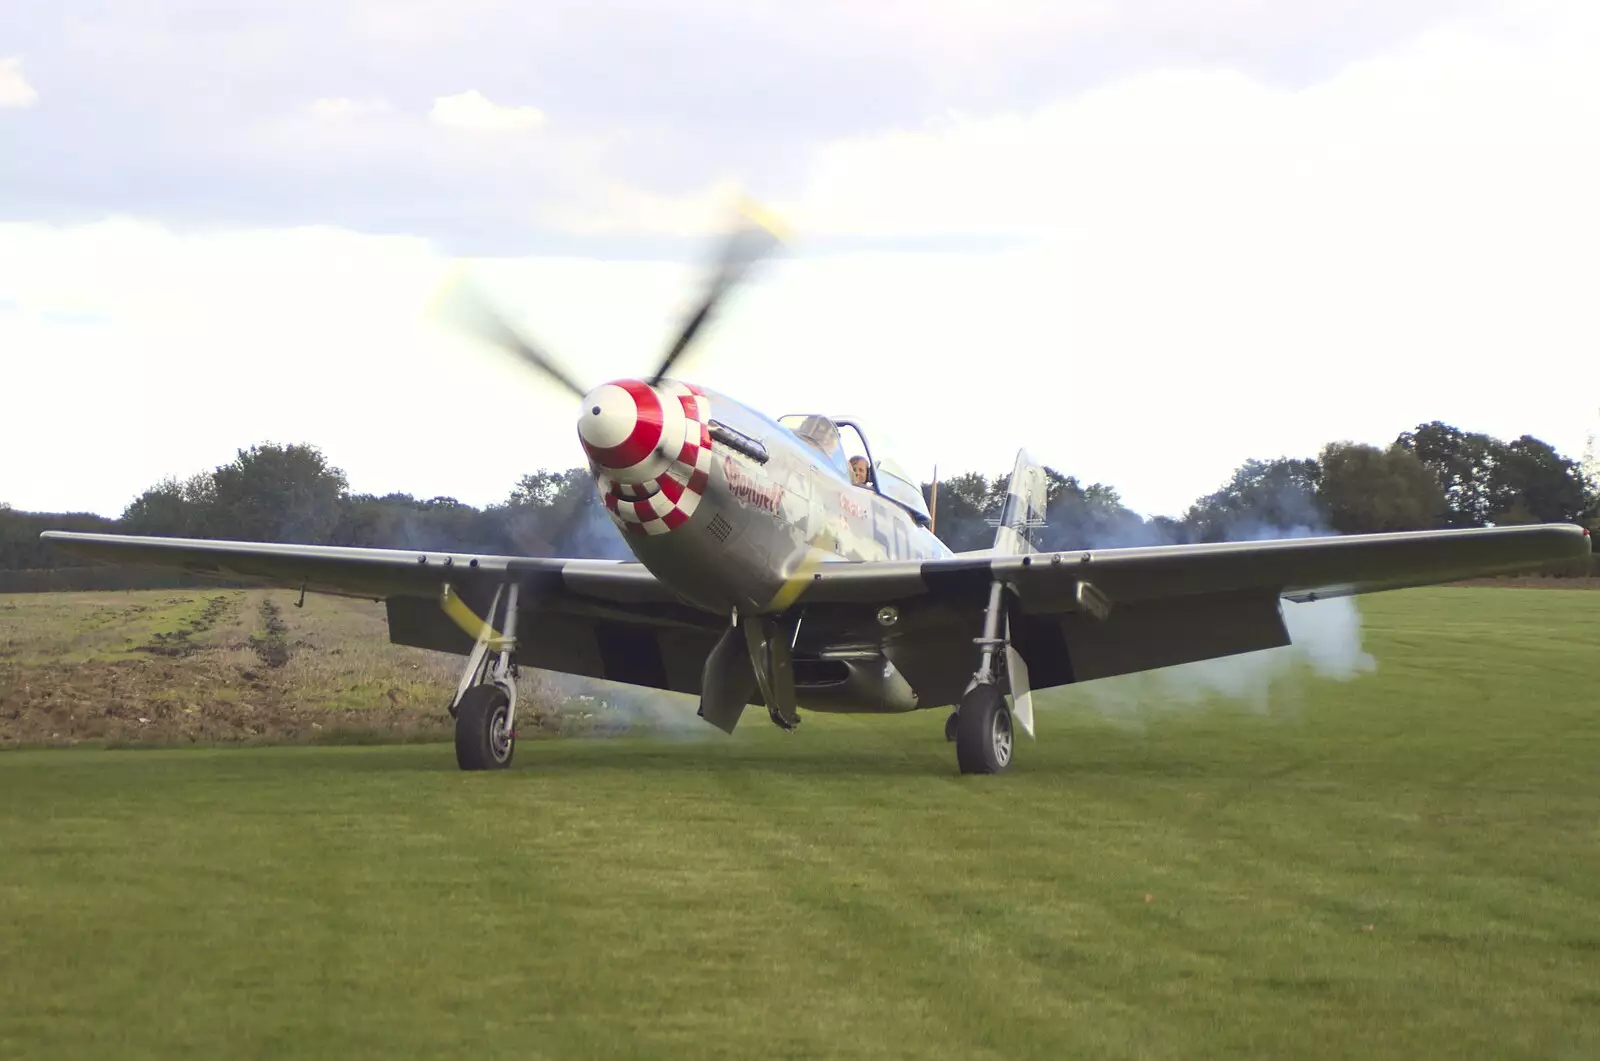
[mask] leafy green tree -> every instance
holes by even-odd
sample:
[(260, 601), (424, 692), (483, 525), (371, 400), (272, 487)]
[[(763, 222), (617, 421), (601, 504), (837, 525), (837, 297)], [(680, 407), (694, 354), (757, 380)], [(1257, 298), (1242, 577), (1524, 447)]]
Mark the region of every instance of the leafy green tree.
[(540, 508), (551, 508), (576, 501), (582, 492), (596, 493), (594, 480), (586, 470), (581, 468), (572, 468), (565, 471), (552, 471), (543, 469), (521, 477), (510, 493), (507, 504)]
[(1585, 508), (1585, 483), (1579, 463), (1563, 456), (1542, 440), (1525, 435), (1509, 443), (1481, 433), (1469, 433), (1436, 421), (1400, 435), (1396, 444), (1414, 453), (1435, 474), (1445, 491), (1446, 525), (1465, 527), (1504, 523), (1563, 522), (1579, 520)]
[[(1006, 477), (1000, 477), (998, 490), (990, 479), (979, 473), (964, 473), (938, 483), (937, 505), (935, 513), (935, 529), (940, 538), (955, 551), (966, 551), (985, 548), (992, 544), (994, 532), (985, 520), (998, 514), (1004, 496)], [(924, 495), (930, 494), (932, 484), (924, 484)]]
[(318, 447), (300, 444), (279, 445), (267, 443), (239, 450), (235, 461), (217, 468), (213, 474), (213, 532), (220, 537), (280, 542), (317, 543), (330, 541), (340, 522), (342, 504), (349, 486), (344, 472), (330, 464)]
[(204, 471), (181, 481), (174, 477), (168, 477), (145, 491), (125, 508), (121, 518), (122, 530), (128, 533), (183, 537), (204, 537), (213, 535), (216, 518), (216, 498), (214, 473)]
[(343, 501), (337, 530), (332, 537), (336, 543), (371, 547), (440, 550), (467, 550), (483, 552), (505, 552), (507, 547), (503, 539), (483, 532), (483, 512), (452, 498), (417, 499), (408, 494), (396, 493), (379, 497), (372, 495), (348, 495)]
[(1181, 520), (1167, 516), (1153, 516), (1145, 522), (1150, 540), (1149, 544), (1186, 544), (1194, 541), (1192, 528)]
[(37, 570), (68, 566), (82, 566), (84, 561), (64, 553), (40, 538), (41, 531), (53, 529), (103, 533), (117, 531), (119, 527), (116, 521), (92, 514), (78, 513), (39, 513), (15, 511), (10, 505), (0, 505), (0, 571)]
[(1493, 518), (1496, 523), (1531, 522), (1575, 522), (1581, 519), (1586, 507), (1585, 485), (1579, 463), (1563, 456), (1542, 440), (1526, 435), (1500, 447), (1490, 481), (1490, 493), (1494, 507)]
[[(1115, 488), (1098, 482), (1084, 487), (1077, 478), (1046, 466), (1046, 525), (1033, 531), (1033, 540), (1039, 549), (1099, 548), (1156, 543), (1169, 538), (1124, 506)], [(1000, 516), (1009, 487), (1009, 472), (991, 477), (976, 473), (964, 473), (939, 483), (936, 530), (940, 538), (956, 552), (982, 549), (992, 546), (996, 529), (987, 522)]]
[(1331, 527), (1341, 533), (1370, 533), (1427, 529), (1438, 526), (1445, 512), (1444, 490), (1435, 475), (1411, 451), (1394, 444), (1384, 450), (1370, 445), (1342, 442), (1326, 445), (1319, 456), (1320, 478), (1315, 496)]
[(1469, 433), (1437, 420), (1400, 434), (1395, 444), (1412, 453), (1433, 472), (1445, 494), (1444, 525), (1452, 527), (1485, 526), (1493, 520), (1497, 507), (1492, 480), (1504, 447), (1495, 439), (1483, 433)]
[(1035, 541), (1041, 549), (1104, 548), (1154, 544), (1162, 538), (1144, 519), (1124, 506), (1117, 490), (1107, 484), (1095, 483), (1085, 487), (1073, 476), (1064, 476), (1052, 469), (1046, 468), (1049, 481), (1047, 526), (1035, 533)]
[(576, 467), (560, 472), (542, 470), (522, 477), (509, 496), (503, 512), (508, 535), (519, 551), (546, 555), (555, 554), (579, 557), (621, 558), (628, 555), (619, 533), (604, 509), (594, 479), (586, 468)]
[(1282, 458), (1266, 461), (1254, 459), (1246, 461), (1219, 490), (1198, 500), (1183, 518), (1193, 541), (1212, 542), (1283, 536), (1320, 530), (1325, 526), (1325, 517), (1315, 501), (1321, 473), (1317, 460)]

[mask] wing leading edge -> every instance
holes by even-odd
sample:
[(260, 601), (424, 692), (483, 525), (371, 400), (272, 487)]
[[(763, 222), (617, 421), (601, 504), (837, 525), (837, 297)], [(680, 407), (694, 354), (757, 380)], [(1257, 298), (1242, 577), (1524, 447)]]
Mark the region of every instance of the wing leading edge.
[[(1027, 611), (1053, 611), (1082, 603), (1077, 585), (1086, 581), (1113, 604), (1195, 595), (1269, 592), (1293, 600), (1365, 593), (1517, 571), (1590, 556), (1590, 532), (1573, 524), (1544, 525), (1005, 555), (958, 556), (933, 560), (822, 564), (800, 598), (805, 603), (880, 603), (912, 597), (961, 595), (962, 589), (983, 591), (995, 577), (1012, 585)], [(443, 581), (469, 587), (518, 579), (530, 585), (621, 604), (677, 603), (676, 595), (640, 564), (612, 561), (514, 557), (424, 550), (417, 551), (46, 531), (40, 537), (65, 549), (100, 561), (164, 565), (215, 577), (260, 581), (287, 587), (355, 597), (436, 596)]]
[(100, 561), (172, 567), (207, 576), (263, 583), (335, 595), (381, 599), (397, 597), (437, 598), (445, 582), (464, 593), (514, 580), (537, 592), (622, 604), (677, 604), (676, 596), (640, 564), (611, 561), (514, 557), (431, 550), (399, 550), (46, 531), (40, 537), (66, 550)]
[(129, 536), (50, 531), (42, 537), (65, 549), (99, 561), (150, 564), (185, 570), (211, 577), (385, 602), (391, 642), (464, 655), (472, 649), (478, 617), (488, 617), (498, 586), (515, 582), (521, 589), (517, 658), (525, 666), (687, 693), (699, 691), (700, 665), (719, 634), (717, 618), (688, 606), (640, 564), (611, 561), (513, 557), (477, 554)]
[(801, 598), (802, 602), (882, 602), (926, 596), (945, 597), (984, 591), (996, 577), (1012, 586), (1026, 612), (1083, 610), (1078, 585), (1087, 582), (1110, 605), (1209, 595), (1266, 594), (1301, 601), (1440, 583), (1530, 569), (1591, 556), (1590, 532), (1571, 524), (1537, 525), (1114, 549), (1090, 549), (1020, 555), (961, 556), (923, 561), (823, 565)]
[[(878, 642), (929, 706), (955, 702), (971, 675), (971, 628), (996, 577), (1006, 583), (1011, 633), (1036, 689), (1287, 645), (1280, 602), (1365, 593), (1528, 569), (1591, 555), (1590, 536), (1576, 525), (1534, 526), (1013, 555), (960, 556), (927, 561), (822, 564), (797, 600), (809, 634), (831, 642)], [(392, 641), (443, 651), (464, 652), (468, 641), (438, 607), (445, 583), (469, 601), (513, 580), (525, 588), (519, 659), (526, 665), (687, 693), (700, 692), (701, 664), (717, 642), (717, 619), (687, 606), (639, 564), (611, 562), (48, 532), (43, 537), (93, 559), (175, 566), (206, 575), (387, 601)], [(881, 626), (880, 607), (894, 603), (902, 614), (892, 628)]]

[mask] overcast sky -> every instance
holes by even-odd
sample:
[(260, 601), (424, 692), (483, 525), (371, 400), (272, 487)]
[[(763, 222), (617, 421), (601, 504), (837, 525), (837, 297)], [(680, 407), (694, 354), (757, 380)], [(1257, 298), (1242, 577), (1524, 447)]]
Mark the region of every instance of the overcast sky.
[(1307, 456), (1333, 438), (1381, 443), (1427, 419), (1510, 437), (1531, 432), (1577, 458), (1600, 410), (1600, 5), (1588, 0), (1262, 3), (1243, 0), (911, 0), (873, 3), (693, 0), (672, 4), (395, 0), (73, 2), (10, 6), (0, 40), (0, 498), (19, 508), (115, 513), (151, 482), (216, 466), (253, 441), (313, 441), (363, 490), (499, 501), (523, 471), (580, 464), (573, 402), (437, 326), (427, 306), (452, 260), (462, 257), (530, 331), (591, 382), (647, 370), (692, 292), (696, 264), (738, 190), (775, 207), (797, 232), (789, 253), (740, 295), (680, 373), (769, 411), (854, 413), (915, 473), (1005, 470), (1019, 445), (1061, 471), (1113, 484), (1138, 511), (1176, 514), (1250, 457)]

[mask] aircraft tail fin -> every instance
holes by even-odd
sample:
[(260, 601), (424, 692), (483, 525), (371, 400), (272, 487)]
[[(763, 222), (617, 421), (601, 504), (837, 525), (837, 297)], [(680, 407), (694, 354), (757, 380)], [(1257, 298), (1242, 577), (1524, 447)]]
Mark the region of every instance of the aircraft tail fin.
[(1030, 457), (1025, 450), (1019, 450), (996, 528), (993, 551), (997, 555), (1020, 555), (1037, 551), (1033, 541), (1034, 531), (1044, 525), (1047, 496), (1047, 479), (1044, 468)]

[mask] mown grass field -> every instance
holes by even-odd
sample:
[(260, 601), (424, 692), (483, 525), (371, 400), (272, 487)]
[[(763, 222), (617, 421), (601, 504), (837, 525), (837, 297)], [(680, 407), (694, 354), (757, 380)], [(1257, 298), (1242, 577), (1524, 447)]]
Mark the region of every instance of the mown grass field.
[(1600, 1057), (1600, 595), (1577, 591), (1443, 588), (1366, 598), (1361, 607), (1377, 672), (1348, 681), (1280, 682), (1266, 711), (1215, 701), (1108, 719), (1078, 690), (1041, 706), (1040, 734), (1003, 778), (957, 777), (938, 712), (882, 721), (810, 716), (797, 735), (748, 724), (733, 737), (524, 740), (508, 774), (459, 775), (447, 746), (31, 750), (0, 753), (0, 1058), (287, 1057), (1373, 1058)]

